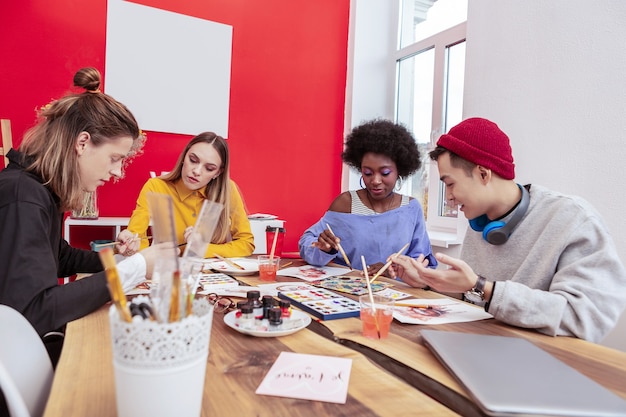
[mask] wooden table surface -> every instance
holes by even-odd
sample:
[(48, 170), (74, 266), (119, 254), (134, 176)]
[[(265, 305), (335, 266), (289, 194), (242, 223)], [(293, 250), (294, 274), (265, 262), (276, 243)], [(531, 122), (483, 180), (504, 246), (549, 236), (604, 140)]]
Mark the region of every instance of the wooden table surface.
[[(535, 331), (514, 327), (492, 319), (471, 322), (430, 325), (403, 324), (395, 320), (392, 322), (389, 338), (382, 340), (369, 339), (361, 335), (362, 326), (359, 317), (338, 320), (316, 321), (309, 327), (320, 334), (363, 354), (378, 365), (404, 380), (411, 385), (459, 413), (465, 416), (479, 416), (483, 415), (465, 390), (420, 340), (420, 329), (431, 329), (526, 338), (555, 357), (622, 397), (626, 399), (626, 352), (620, 351), (572, 337), (553, 337), (544, 335)], [(424, 299), (445, 297), (435, 292), (421, 290), (387, 278), (382, 277), (378, 280), (393, 284), (395, 289), (412, 294), (415, 298)], [(246, 284), (255, 285), (263, 283), (256, 275), (237, 278)], [(303, 281), (278, 276), (278, 280), (291, 281)], [(484, 358), (485, 366), (488, 366), (488, 358)], [(357, 275), (356, 271), (347, 275)], [(346, 294), (341, 294), (349, 297), (357, 298)]]
[[(226, 326), (220, 314), (216, 313), (213, 322), (202, 409), (202, 416), (228, 415), (237, 416), (343, 416), (454, 415), (475, 416), (482, 415), (467, 393), (420, 341), (420, 330), (425, 328), (526, 338), (564, 362), (626, 399), (626, 353), (574, 338), (545, 336), (536, 332), (505, 325), (493, 319), (432, 326), (404, 324), (393, 321), (389, 338), (381, 340), (369, 339), (361, 336), (361, 321), (357, 318), (323, 321), (314, 320), (308, 328), (288, 336), (277, 338), (257, 338), (241, 334)], [(45, 416), (116, 416), (115, 393), (110, 336), (107, 309), (103, 308), (68, 325), (64, 349), (56, 372)], [(337, 404), (258, 395), (254, 392), (281, 351), (353, 358), (347, 404)], [(417, 298), (441, 298), (437, 293), (401, 286), (399, 290), (413, 294)], [(257, 275), (236, 278), (247, 285), (262, 284)], [(277, 277), (281, 281), (302, 281), (286, 277)]]
[[(426, 416), (452, 416), (457, 414), (371, 361), (362, 354), (320, 335), (308, 328), (287, 336), (276, 338), (258, 338), (241, 334), (224, 324), (223, 313), (215, 313), (212, 327), (201, 416), (391, 416), (420, 414)], [(56, 370), (51, 393), (44, 415), (50, 417), (65, 416), (100, 417), (117, 415), (108, 310), (106, 306), (91, 314), (68, 324), (62, 356)], [(348, 358), (353, 360), (346, 404), (340, 404), (258, 395), (255, 391), (278, 356), (283, 351)]]

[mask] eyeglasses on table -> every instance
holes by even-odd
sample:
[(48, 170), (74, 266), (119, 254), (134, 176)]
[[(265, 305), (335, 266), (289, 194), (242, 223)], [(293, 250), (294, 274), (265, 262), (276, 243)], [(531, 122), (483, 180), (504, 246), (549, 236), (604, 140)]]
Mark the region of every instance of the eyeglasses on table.
[(207, 300), (213, 305), (214, 311), (220, 313), (228, 311), (236, 307), (236, 303), (231, 299), (229, 297), (221, 296), (215, 293), (210, 293), (206, 295)]

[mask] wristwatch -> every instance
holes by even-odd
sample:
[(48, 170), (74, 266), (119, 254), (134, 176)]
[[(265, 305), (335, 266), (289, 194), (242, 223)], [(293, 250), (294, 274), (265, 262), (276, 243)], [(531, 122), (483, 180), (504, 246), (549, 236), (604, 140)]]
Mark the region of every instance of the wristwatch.
[(485, 301), (484, 293), (484, 289), (486, 281), (486, 278), (478, 274), (478, 279), (476, 283), (473, 288), (465, 292), (465, 298), (470, 301), (474, 303), (481, 303)]

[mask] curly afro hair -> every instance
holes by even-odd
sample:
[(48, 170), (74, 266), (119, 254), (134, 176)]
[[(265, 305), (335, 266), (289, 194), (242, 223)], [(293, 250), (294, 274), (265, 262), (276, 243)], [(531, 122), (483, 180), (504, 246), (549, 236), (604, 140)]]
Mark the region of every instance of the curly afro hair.
[(396, 164), (399, 177), (403, 179), (411, 175), (421, 167), (421, 156), (414, 138), (407, 128), (401, 125), (385, 119), (376, 119), (365, 122), (355, 128), (346, 136), (345, 148), (341, 156), (343, 161), (360, 172), (362, 160), (365, 154), (370, 152), (387, 156)]

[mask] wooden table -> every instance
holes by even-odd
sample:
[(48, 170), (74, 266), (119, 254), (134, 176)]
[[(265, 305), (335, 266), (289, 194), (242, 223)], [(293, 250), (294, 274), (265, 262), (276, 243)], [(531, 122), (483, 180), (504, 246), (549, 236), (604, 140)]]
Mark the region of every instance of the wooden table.
[[(626, 399), (626, 353), (601, 346), (578, 339), (562, 337), (553, 338), (532, 331), (514, 328), (492, 319), (468, 323), (458, 323), (432, 326), (404, 324), (393, 321), (390, 336), (385, 343), (362, 337), (360, 333), (360, 324), (358, 318), (324, 323), (332, 332), (333, 337), (337, 342), (362, 353), (383, 367), (464, 416), (482, 415), (478, 408), (470, 399), (468, 392), (462, 387), (421, 342), (419, 334), (421, 329), (436, 329), (481, 334), (522, 337), (527, 339), (570, 366), (622, 397)], [(489, 358), (478, 359), (483, 360), (485, 366), (489, 366)], [(426, 293), (416, 298), (428, 298)]]
[[(420, 340), (420, 329), (431, 329), (526, 338), (555, 357), (622, 397), (626, 399), (626, 353), (576, 338), (546, 336), (535, 331), (510, 326), (494, 319), (471, 322), (434, 325), (424, 325), (404, 324), (393, 320), (388, 339), (382, 340), (375, 340), (363, 337), (361, 333), (362, 326), (359, 318), (315, 322), (309, 327), (320, 334), (363, 354), (375, 363), (463, 416), (482, 416), (481, 411), (471, 399), (467, 391), (462, 387)], [(398, 290), (412, 294), (416, 298), (425, 299), (445, 297), (435, 292), (409, 287), (400, 282), (382, 277), (378, 280), (393, 284)], [(255, 276), (238, 278), (249, 286), (264, 283)], [(278, 277), (279, 280), (291, 281), (286, 277)], [(488, 366), (488, 358), (484, 358), (485, 366)]]
[[(278, 338), (257, 338), (241, 334), (226, 326), (222, 314), (216, 313), (213, 320), (202, 407), (202, 416), (366, 416), (391, 416), (420, 414), (426, 416), (451, 416), (457, 414), (382, 368), (377, 366), (360, 353), (317, 334), (313, 330), (305, 329), (291, 335)], [(68, 324), (63, 352), (56, 370), (51, 393), (44, 415), (49, 417), (88, 416), (92, 417), (117, 416), (108, 312), (108, 305), (83, 318)], [(339, 404), (257, 395), (255, 391), (281, 351), (349, 358), (353, 360), (346, 404)]]
[[(467, 393), (420, 341), (419, 330), (426, 328), (496, 335), (524, 337), (561, 360), (626, 399), (626, 353), (574, 338), (545, 336), (536, 332), (508, 326), (492, 319), (474, 322), (427, 326), (392, 323), (390, 337), (381, 341), (361, 337), (361, 323), (358, 318), (324, 321), (313, 321), (309, 327), (292, 335), (279, 338), (256, 338), (240, 334), (225, 325), (220, 314), (215, 315), (212, 330), (202, 410), (202, 416), (226, 415), (291, 416), (345, 416), (452, 415), (476, 416), (482, 415)], [(116, 416), (116, 408), (108, 317), (105, 308), (68, 325), (64, 349), (56, 373), (45, 416)], [(255, 391), (281, 351), (285, 351), (352, 358), (353, 363), (346, 405), (256, 395)], [(439, 294), (403, 286), (400, 290), (411, 293), (417, 298), (441, 298)], [(250, 285), (262, 284), (257, 275), (237, 278), (240, 282)], [(280, 281), (302, 281), (279, 276)]]

